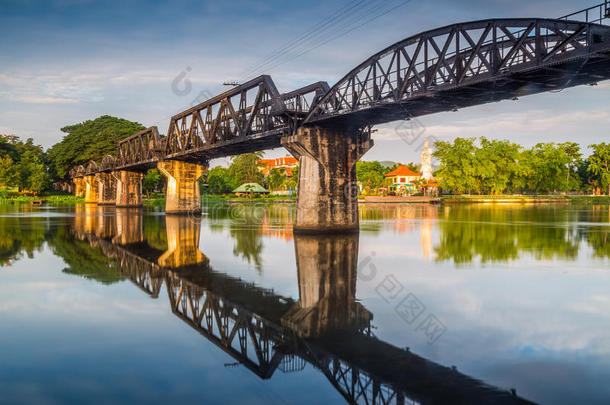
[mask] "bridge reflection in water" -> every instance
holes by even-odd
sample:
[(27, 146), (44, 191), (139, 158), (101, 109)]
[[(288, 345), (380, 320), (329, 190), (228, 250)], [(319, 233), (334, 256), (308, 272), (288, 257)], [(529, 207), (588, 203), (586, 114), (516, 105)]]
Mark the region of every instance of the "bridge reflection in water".
[(165, 284), (171, 311), (184, 322), (260, 378), (269, 379), (278, 368), (284, 372), (299, 372), (308, 363), (323, 373), (336, 390), (350, 403), (384, 404), (395, 403), (530, 403), (512, 393), (492, 386), (377, 339), (371, 332), (372, 313), (356, 300), (358, 249), (358, 235), (326, 236), (294, 236), (299, 286), (299, 301), (284, 297), (269, 290), (226, 274), (212, 267), (209, 260), (199, 249), (201, 219), (186, 217), (158, 217), (165, 221), (167, 246), (165, 251), (149, 243), (146, 238), (142, 210), (99, 207), (85, 207), (76, 216), (70, 233), (77, 239), (88, 241), (92, 248), (99, 248), (106, 257), (114, 261), (122, 275), (151, 297), (158, 298)]

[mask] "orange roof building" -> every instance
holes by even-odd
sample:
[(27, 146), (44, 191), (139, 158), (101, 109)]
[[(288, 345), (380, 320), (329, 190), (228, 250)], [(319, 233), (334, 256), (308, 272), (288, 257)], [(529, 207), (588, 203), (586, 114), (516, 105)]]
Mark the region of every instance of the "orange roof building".
[(403, 191), (406, 192), (411, 192), (415, 191), (415, 182), (421, 179), (422, 175), (421, 173), (417, 173), (413, 171), (404, 165), (400, 165), (394, 170), (390, 172), (385, 174), (385, 178), (390, 178), (392, 183), (390, 186), (390, 191), (399, 192)]
[(292, 169), (298, 166), (298, 159), (289, 156), (272, 159), (262, 159), (258, 161), (261, 171), (266, 177), (272, 168), (285, 168), (288, 176), (292, 176)]
[(385, 174), (385, 177), (403, 176), (412, 177), (421, 177), (422, 175), (421, 173), (417, 173), (408, 168), (407, 166), (403, 165), (399, 165), (396, 169), (390, 172)]

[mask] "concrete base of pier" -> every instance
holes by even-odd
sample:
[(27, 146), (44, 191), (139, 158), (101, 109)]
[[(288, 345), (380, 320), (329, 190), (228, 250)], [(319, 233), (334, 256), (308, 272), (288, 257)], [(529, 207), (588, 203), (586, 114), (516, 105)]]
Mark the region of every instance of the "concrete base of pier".
[(282, 145), (300, 161), (296, 212), (294, 231), (298, 233), (330, 233), (359, 232), (358, 202), (358, 189), (356, 181), (356, 162), (374, 145), (368, 132), (347, 133), (343, 131), (318, 127), (299, 129), (296, 135), (283, 138)]
[(120, 171), (112, 173), (116, 181), (116, 207), (142, 207), (142, 184), (143, 174), (138, 172), (124, 171)]
[(197, 214), (201, 213), (201, 205), (199, 184), (198, 179), (204, 174), (207, 169), (207, 165), (196, 164), (182, 161), (168, 160), (158, 163), (158, 169), (167, 178), (166, 197), (166, 214)]
[(98, 200), (98, 182), (96, 179), (95, 175), (84, 176), (85, 188), (85, 203), (92, 203), (97, 204)]
[(74, 192), (75, 196), (80, 197), (85, 197), (86, 187), (85, 181), (83, 177), (78, 177), (73, 179), (74, 185)]
[(116, 180), (111, 173), (102, 172), (95, 175), (98, 182), (98, 205), (116, 205)]

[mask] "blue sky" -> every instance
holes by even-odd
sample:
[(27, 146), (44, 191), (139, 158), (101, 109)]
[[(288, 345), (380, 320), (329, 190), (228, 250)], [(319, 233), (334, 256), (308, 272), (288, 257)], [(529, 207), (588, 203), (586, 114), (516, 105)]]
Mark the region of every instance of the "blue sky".
[[(358, 26), (381, 8), (372, 0), (337, 0), (298, 2), (268, 1), (175, 1), (168, 4), (157, 1), (108, 2), (83, 0), (29, 1), (0, 0), (0, 25), (3, 33), (0, 42), (0, 132), (30, 137), (47, 148), (62, 138), (61, 127), (108, 114), (140, 122), (146, 126), (157, 125), (162, 133), (166, 132), (170, 116), (188, 107), (201, 94), (216, 94), (226, 89), (223, 81), (242, 80), (264, 72), (270, 74), (281, 92), (319, 80), (326, 80), (331, 85), (369, 56), (390, 44), (421, 31), (456, 22), (495, 17), (549, 17), (560, 16), (593, 5), (596, 1), (526, 0), (411, 1), (368, 24)], [(585, 87), (523, 98), (516, 102), (503, 102), (420, 118), (426, 136), (447, 140), (460, 136), (484, 136), (510, 139), (528, 146), (540, 142), (573, 140), (585, 145), (608, 140), (610, 82), (594, 87)], [(310, 51), (297, 58), (295, 53), (254, 72), (247, 70), (288, 42), (299, 37), (340, 9), (358, 2), (360, 11), (346, 28), (360, 26), (337, 39), (316, 47), (329, 38), (312, 38)], [(407, 161), (419, 159), (416, 144), (408, 145), (401, 140), (396, 122), (380, 127), (375, 137), (376, 145), (364, 159)], [(190, 91), (183, 95), (171, 89), (175, 79), (177, 89), (185, 89), (185, 80), (191, 83)], [(404, 0), (386, 0), (382, 5), (388, 9)], [(285, 150), (269, 151), (270, 156), (285, 155)]]

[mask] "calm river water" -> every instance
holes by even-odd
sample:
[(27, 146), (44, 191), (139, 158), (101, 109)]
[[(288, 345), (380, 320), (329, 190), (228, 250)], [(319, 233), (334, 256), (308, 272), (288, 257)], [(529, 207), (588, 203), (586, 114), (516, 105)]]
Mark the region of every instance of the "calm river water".
[(291, 228), (293, 209), (290, 205), (222, 205), (205, 207), (202, 217), (167, 217), (160, 211), (93, 207), (12, 207), (0, 209), (0, 403), (305, 403), (610, 403), (610, 207), (590, 205), (468, 205), (462, 206), (400, 205), (361, 206), (361, 234), (323, 237), (293, 235)]

